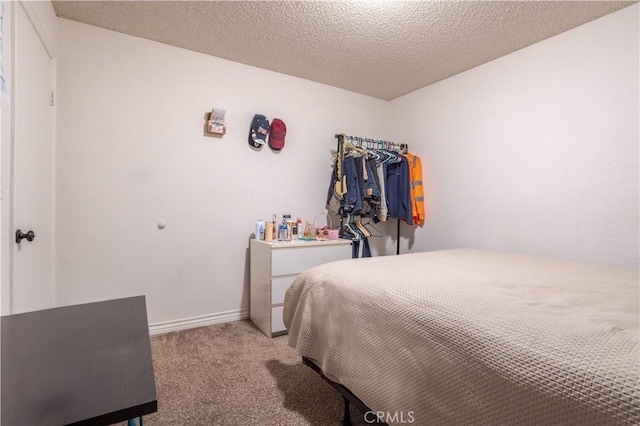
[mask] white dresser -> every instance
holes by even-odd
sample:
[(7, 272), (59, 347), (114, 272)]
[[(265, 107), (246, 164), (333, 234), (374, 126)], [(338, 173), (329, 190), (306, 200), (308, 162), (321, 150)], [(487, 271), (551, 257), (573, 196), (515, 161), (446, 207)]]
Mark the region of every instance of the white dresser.
[(337, 260), (348, 259), (352, 257), (350, 240), (342, 240), (310, 241), (296, 240), (289, 242), (269, 242), (252, 239), (250, 243), (250, 316), (255, 325), (266, 335), (270, 337), (287, 333), (283, 321), (283, 308), (285, 292), (298, 274), (311, 267)]

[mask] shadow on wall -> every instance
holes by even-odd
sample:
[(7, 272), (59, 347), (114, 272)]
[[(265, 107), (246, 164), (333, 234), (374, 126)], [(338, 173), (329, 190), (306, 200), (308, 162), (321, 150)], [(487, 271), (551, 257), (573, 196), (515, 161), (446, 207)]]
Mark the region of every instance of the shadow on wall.
[[(375, 226), (379, 228), (383, 234), (382, 238), (374, 237), (369, 238), (373, 254), (375, 256), (396, 255), (398, 250), (397, 246), (398, 240), (398, 220), (393, 218), (385, 222), (378, 222)], [(415, 243), (415, 238), (416, 226), (408, 225), (400, 220), (400, 254), (405, 254), (411, 251)]]
[[(288, 365), (276, 359), (272, 359), (266, 362), (267, 369), (276, 380), (278, 388), (284, 396), (284, 408), (298, 413), (304, 417), (310, 425), (317, 426), (338, 425), (342, 424), (344, 405), (341, 395), (328, 384), (316, 373), (308, 367), (302, 364)], [(356, 426), (368, 424), (364, 420), (364, 414), (352, 405), (351, 410), (351, 416), (352, 424)]]
[(250, 305), (250, 243), (251, 239), (255, 238), (255, 234), (253, 232), (249, 237), (247, 244), (247, 247), (245, 251), (243, 274), (243, 278), (242, 280), (243, 286), (240, 309), (249, 309)]
[(415, 243), (416, 226), (410, 226), (405, 223), (401, 223), (400, 228), (401, 248), (401, 254), (402, 252), (402, 240), (407, 239), (407, 248), (404, 250), (410, 253)]

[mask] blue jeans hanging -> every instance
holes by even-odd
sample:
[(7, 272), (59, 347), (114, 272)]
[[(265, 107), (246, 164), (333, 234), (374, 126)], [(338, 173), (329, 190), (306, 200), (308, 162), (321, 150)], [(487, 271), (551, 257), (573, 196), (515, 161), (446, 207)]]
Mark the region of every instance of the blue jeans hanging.
[(357, 258), (359, 257), (359, 253), (360, 241), (364, 242), (363, 243), (362, 257), (372, 257), (368, 240), (368, 238), (363, 238), (360, 240), (353, 240), (352, 243), (352, 258)]
[(352, 157), (346, 157), (344, 160), (344, 174), (346, 177), (347, 191), (342, 201), (342, 212), (356, 215), (360, 213), (362, 209), (361, 190), (356, 167), (356, 159)]

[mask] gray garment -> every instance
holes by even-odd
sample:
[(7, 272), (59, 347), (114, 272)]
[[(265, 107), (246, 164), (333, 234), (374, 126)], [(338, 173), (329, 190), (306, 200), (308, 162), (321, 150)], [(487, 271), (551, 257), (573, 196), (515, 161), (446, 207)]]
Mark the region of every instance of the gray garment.
[(388, 214), (387, 203), (385, 193), (385, 178), (384, 174), (383, 165), (377, 162), (376, 167), (376, 173), (377, 173), (380, 186), (379, 191), (380, 189), (380, 202), (379, 211), (377, 216), (380, 221), (386, 221)]

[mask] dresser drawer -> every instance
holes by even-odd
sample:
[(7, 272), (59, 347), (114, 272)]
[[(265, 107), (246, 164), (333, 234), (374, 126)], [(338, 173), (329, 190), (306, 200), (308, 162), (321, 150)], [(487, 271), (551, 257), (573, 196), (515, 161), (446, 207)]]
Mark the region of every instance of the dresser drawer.
[(337, 260), (347, 259), (351, 257), (351, 246), (347, 244), (331, 245), (323, 246), (303, 247), (281, 248), (272, 250), (271, 257), (271, 272), (272, 276), (297, 274), (312, 267)]
[(290, 276), (276, 277), (272, 278), (271, 283), (271, 304), (277, 304), (284, 303), (284, 299), (286, 291), (293, 282), (297, 276)]
[(286, 332), (286, 328), (283, 321), (283, 312), (284, 306), (280, 306), (278, 307), (273, 307), (271, 315), (271, 333), (279, 333)]

